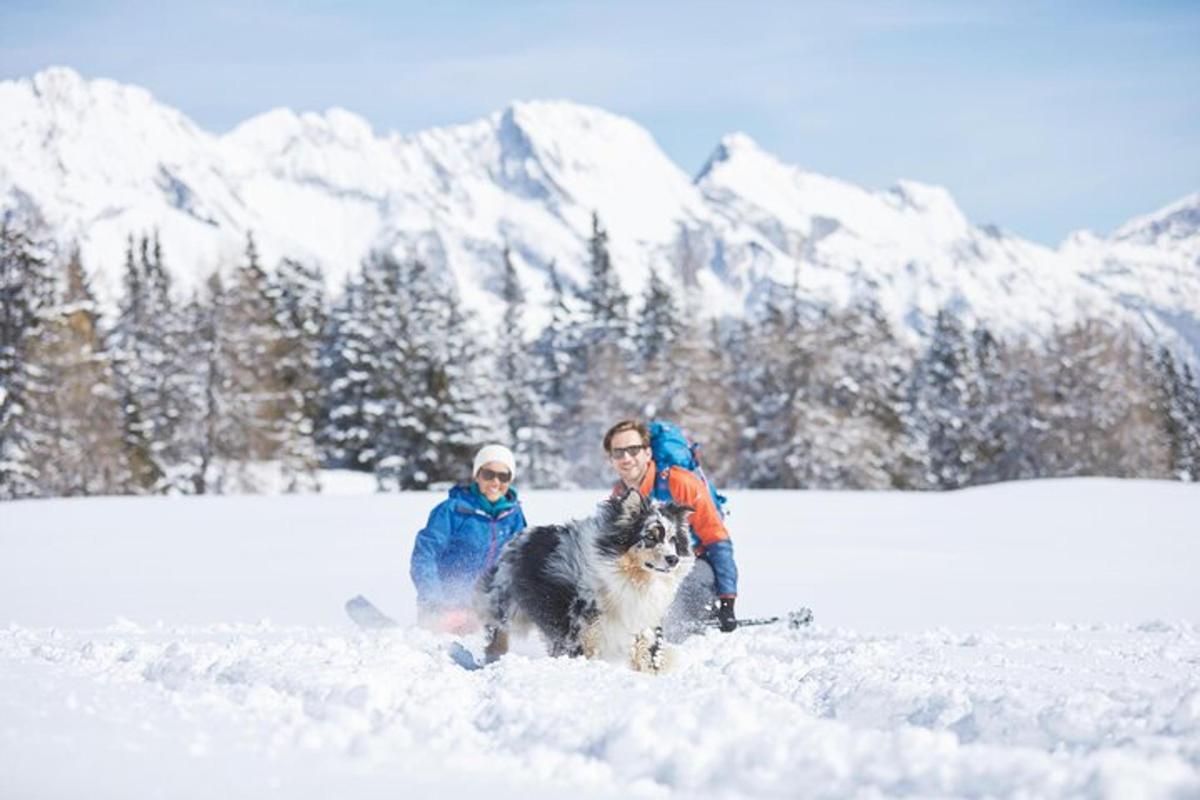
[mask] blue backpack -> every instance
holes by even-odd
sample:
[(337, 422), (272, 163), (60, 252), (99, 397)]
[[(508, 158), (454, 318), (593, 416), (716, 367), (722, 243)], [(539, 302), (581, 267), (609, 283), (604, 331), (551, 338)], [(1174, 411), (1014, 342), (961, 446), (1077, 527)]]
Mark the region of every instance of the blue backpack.
[(657, 469), (653, 494), (656, 499), (666, 502), (672, 500), (668, 480), (670, 467), (675, 466), (688, 470), (697, 476), (707, 488), (717, 511), (722, 520), (727, 516), (726, 506), (727, 498), (718, 492), (713, 484), (707, 479), (699, 460), (700, 445), (690, 441), (679, 426), (671, 422), (656, 420), (649, 423), (651, 453)]

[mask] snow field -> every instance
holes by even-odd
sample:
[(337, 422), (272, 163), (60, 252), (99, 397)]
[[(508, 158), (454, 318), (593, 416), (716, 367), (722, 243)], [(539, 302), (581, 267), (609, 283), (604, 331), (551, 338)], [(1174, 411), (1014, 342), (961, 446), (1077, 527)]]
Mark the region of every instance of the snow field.
[[(519, 641), (514, 653), (478, 672), (463, 671), (447, 655), (453, 640), (412, 627), (412, 589), (406, 573), (412, 538), (439, 494), (57, 500), (0, 504), (0, 797), (553, 797), (1200, 797), (1200, 592), (1194, 579), (1200, 546), (1193, 530), (1200, 492), (1183, 484), (1078, 480), (1005, 485), (947, 494), (733, 492), (731, 525), (742, 575), (739, 611), (748, 616), (812, 605), (817, 624), (795, 632), (776, 626), (694, 637), (679, 647), (671, 673), (650, 677), (607, 663), (547, 658), (536, 640)], [(587, 514), (599, 498), (595, 492), (529, 492), (525, 512), (534, 523)], [(346, 621), (340, 604), (360, 590), (405, 624), (398, 630), (365, 634)], [(478, 654), (483, 646), (478, 634), (463, 641)]]
[[(503, 796), (545, 791), (591, 795), (810, 797), (883, 796), (1031, 796), (1174, 797), (1200, 791), (1200, 642), (1192, 625), (1156, 623), (1139, 626), (1059, 626), (962, 635), (942, 631), (897, 635), (865, 635), (840, 629), (761, 629), (697, 637), (680, 646), (676, 671), (658, 679), (603, 663), (516, 654), (478, 673), (455, 667), (445, 652), (449, 640), (415, 629), (380, 634), (257, 625), (138, 630), (130, 625), (70, 633), (12, 627), (0, 635), (0, 659), (5, 671), (68, 690), (45, 698), (59, 720), (57, 735), (8, 727), (0, 765), (6, 796), (40, 796), (64, 777), (29, 766), (45, 736), (67, 764), (85, 763), (102, 746), (131, 769), (147, 756), (188, 757), (162, 781), (166, 796), (202, 796), (221, 787), (209, 772), (239, 758), (254, 765), (241, 788), (278, 786), (289, 796), (308, 796), (298, 776), (316, 768), (325, 779), (376, 786), (422, 782), (451, 793), (475, 783)], [(38, 718), (27, 697), (7, 694), (0, 706), (9, 722)], [(122, 781), (115, 778), (98, 796), (121, 796)]]

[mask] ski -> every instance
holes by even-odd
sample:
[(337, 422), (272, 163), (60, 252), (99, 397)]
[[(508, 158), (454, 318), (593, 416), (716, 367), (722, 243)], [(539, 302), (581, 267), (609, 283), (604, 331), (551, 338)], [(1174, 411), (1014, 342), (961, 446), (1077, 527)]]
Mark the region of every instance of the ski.
[(400, 627), (397, 622), (379, 609), (362, 595), (356, 595), (345, 602), (345, 609), (350, 619), (360, 627), (367, 630), (375, 630)]
[[(386, 630), (400, 627), (399, 623), (382, 611), (369, 600), (360, 594), (346, 601), (345, 606), (346, 613), (354, 623), (364, 630)], [(477, 660), (473, 653), (459, 642), (451, 642), (447, 649), (446, 653), (452, 662), (466, 670), (471, 671), (482, 669), (484, 664)]]

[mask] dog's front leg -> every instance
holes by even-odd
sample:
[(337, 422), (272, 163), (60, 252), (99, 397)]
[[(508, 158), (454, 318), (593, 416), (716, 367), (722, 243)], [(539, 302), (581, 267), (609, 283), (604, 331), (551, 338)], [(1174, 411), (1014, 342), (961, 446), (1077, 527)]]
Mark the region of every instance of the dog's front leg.
[(631, 655), (631, 665), (634, 670), (658, 674), (666, 671), (670, 665), (669, 653), (664, 640), (662, 626), (652, 629), (648, 628), (636, 635), (633, 643)]
[(486, 663), (492, 663), (508, 652), (508, 639), (509, 637), (507, 629), (494, 626), (487, 627), (487, 642), (485, 648), (485, 659)]

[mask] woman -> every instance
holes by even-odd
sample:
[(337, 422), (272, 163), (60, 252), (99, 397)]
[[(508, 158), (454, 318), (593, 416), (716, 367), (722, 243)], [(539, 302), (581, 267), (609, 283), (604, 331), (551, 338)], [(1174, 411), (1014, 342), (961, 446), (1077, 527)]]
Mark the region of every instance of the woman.
[(508, 447), (489, 443), (474, 455), (472, 484), (452, 488), (447, 499), (434, 508), (425, 527), (417, 534), (411, 559), (410, 572), (417, 590), (418, 620), (422, 625), (440, 631), (462, 634), (477, 630), (479, 623), (471, 607), (474, 586), (479, 576), (495, 563), (503, 546), (527, 525), (512, 482), (515, 477), (515, 459)]

